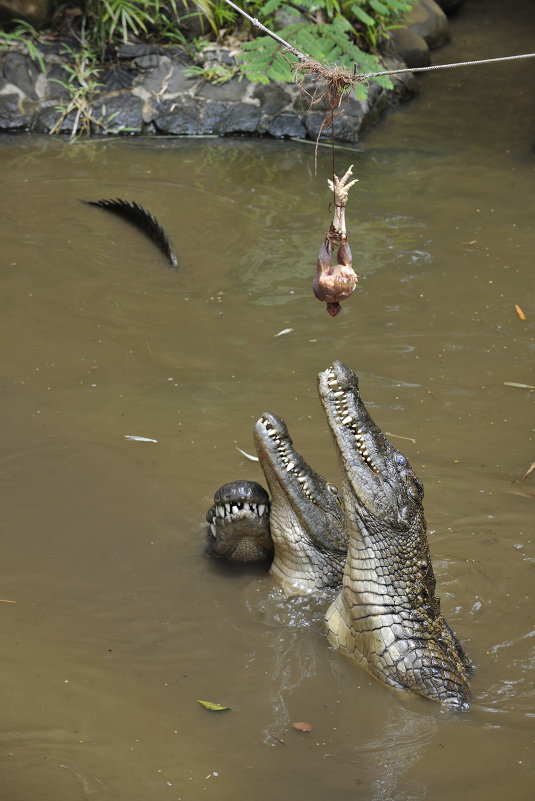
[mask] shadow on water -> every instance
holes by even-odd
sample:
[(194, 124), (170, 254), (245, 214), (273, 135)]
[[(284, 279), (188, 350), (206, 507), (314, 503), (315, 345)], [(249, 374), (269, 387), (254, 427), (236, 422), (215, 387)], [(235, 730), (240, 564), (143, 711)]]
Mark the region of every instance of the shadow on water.
[[(61, 141), (22, 137), (1, 139), (4, 187), (0, 308), (4, 349), (0, 371), (2, 414), (6, 422), (0, 464), (2, 503), (4, 697), (1, 728), (2, 796), (14, 800), (235, 798), (350, 799), (527, 799), (533, 788), (534, 643), (533, 598), (535, 489), (531, 478), (515, 483), (533, 459), (533, 390), (510, 384), (534, 386), (533, 141), (532, 67), (517, 63), (487, 72), (429, 74), (422, 82), (422, 96), (389, 116), (357, 153), (339, 152), (339, 164), (355, 160), (359, 183), (349, 210), (349, 232), (360, 281), (357, 294), (332, 321), (310, 291), (316, 256), (329, 220), (325, 183), (330, 157), (321, 150), (318, 177), (314, 176), (312, 147), (295, 143), (239, 140), (105, 140), (70, 146)], [(283, 600), (262, 571), (225, 571), (204, 558), (202, 521), (217, 485), (237, 477), (263, 478), (237, 448), (252, 452), (252, 424), (264, 410), (283, 416), (307, 461), (337, 483), (335, 457), (316, 395), (316, 375), (337, 357), (358, 371), (364, 397), (379, 425), (401, 446), (425, 483), (430, 545), (445, 615), (475, 663), (473, 711), (457, 716), (419, 698), (398, 698), (326, 647), (320, 606)], [(453, 44), (438, 56), (450, 61), (498, 53), (505, 39), (528, 52), (530, 31), (513, 15), (493, 27), (481, 25), (482, 3), (472, 0), (453, 21)], [(139, 201), (156, 215), (174, 241), (180, 268), (174, 273), (151, 242), (113, 217), (78, 201), (118, 196)], [(227, 704), (232, 712), (213, 715), (195, 703), (198, 698)], [(485, 19), (501, 20), (499, 2), (485, 3)], [(292, 730), (295, 720), (313, 724), (311, 735)], [(515, 303), (523, 307), (527, 320), (518, 320)]]

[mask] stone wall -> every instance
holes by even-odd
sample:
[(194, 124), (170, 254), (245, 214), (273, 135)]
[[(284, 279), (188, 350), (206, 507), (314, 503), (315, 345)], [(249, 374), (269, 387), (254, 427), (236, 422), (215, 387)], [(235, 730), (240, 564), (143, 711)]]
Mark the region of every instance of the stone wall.
[[(93, 96), (81, 96), (77, 105), (72, 105), (72, 94), (67, 87), (72, 81), (63, 52), (67, 44), (73, 52), (79, 48), (75, 41), (46, 41), (38, 45), (40, 58), (30, 58), (24, 45), (15, 42), (0, 57), (0, 131), (28, 131), (42, 133), (57, 132), (68, 134), (78, 131), (83, 118), (91, 119), (90, 131), (95, 134), (256, 135), (317, 139), (326, 108), (321, 103), (309, 109), (296, 84), (254, 84), (244, 78), (235, 77), (226, 83), (213, 84), (187, 74), (191, 62), (179, 47), (164, 48), (147, 44), (125, 45), (119, 48), (113, 61), (99, 71), (98, 80), (101, 85)], [(343, 105), (343, 113), (336, 121), (336, 139), (341, 142), (355, 143), (363, 131), (378, 120), (386, 108), (412, 95), (417, 89), (417, 82), (410, 73), (394, 77), (394, 89), (386, 91), (371, 82), (366, 100), (360, 102), (353, 94)], [(447, 40), (447, 18), (432, 0), (420, 0), (413, 25), (419, 25), (417, 35), (423, 44), (420, 62), (427, 60), (426, 34), (434, 38), (430, 45)], [(382, 58), (385, 69), (404, 67), (405, 63), (393, 38), (389, 55)], [(228, 48), (214, 46), (205, 53), (205, 57), (226, 62), (233, 61)], [(411, 66), (415, 66), (413, 53)]]

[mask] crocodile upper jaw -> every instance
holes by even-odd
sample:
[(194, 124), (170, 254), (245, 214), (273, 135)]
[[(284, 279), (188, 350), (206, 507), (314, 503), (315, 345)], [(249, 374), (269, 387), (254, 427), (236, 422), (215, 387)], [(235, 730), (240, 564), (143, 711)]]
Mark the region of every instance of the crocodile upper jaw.
[(284, 421), (275, 415), (266, 413), (257, 421), (254, 430), (254, 440), (261, 467), (269, 485), (271, 496), (270, 526), (275, 548), (275, 554), (271, 569), (289, 594), (310, 592), (337, 585), (341, 580), (347, 547), (347, 540), (342, 509), (337, 490), (311, 468), (295, 449)]

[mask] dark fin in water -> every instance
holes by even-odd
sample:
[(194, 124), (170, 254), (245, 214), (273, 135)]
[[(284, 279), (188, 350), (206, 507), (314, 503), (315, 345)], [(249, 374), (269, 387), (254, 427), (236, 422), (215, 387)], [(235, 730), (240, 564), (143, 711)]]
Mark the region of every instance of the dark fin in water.
[(110, 211), (130, 221), (137, 227), (144, 231), (156, 244), (169, 260), (172, 266), (176, 268), (178, 264), (177, 259), (174, 253), (169, 239), (165, 232), (154, 216), (140, 205), (136, 203), (117, 198), (109, 200), (104, 199), (97, 201), (82, 201), (85, 203), (99, 207)]

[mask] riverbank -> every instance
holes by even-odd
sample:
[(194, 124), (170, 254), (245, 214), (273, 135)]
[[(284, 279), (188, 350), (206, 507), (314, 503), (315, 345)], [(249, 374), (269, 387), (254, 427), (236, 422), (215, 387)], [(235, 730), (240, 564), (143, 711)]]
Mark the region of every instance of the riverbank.
[[(113, 135), (263, 135), (316, 140), (321, 129), (327, 106), (321, 101), (309, 109), (306, 96), (297, 85), (280, 83), (258, 84), (239, 76), (224, 83), (211, 83), (191, 72), (192, 60), (183, 48), (141, 44), (128, 44), (117, 48), (114, 59), (91, 76), (95, 91), (83, 90), (83, 69), (87, 70), (78, 42), (71, 40), (40, 41), (31, 56), (24, 44), (14, 41), (0, 57), (0, 131), (13, 133), (24, 131), (73, 135), (82, 132)], [(429, 48), (444, 44), (449, 38), (447, 16), (432, 0), (421, 0), (414, 8), (406, 27), (394, 32), (381, 59), (385, 70), (429, 63)], [(371, 81), (365, 100), (349, 97), (336, 124), (336, 140), (352, 144), (389, 109), (417, 93), (418, 85), (412, 73), (393, 76), (393, 89), (386, 90)], [(202, 66), (206, 75), (210, 63), (232, 65), (235, 55), (229, 48), (214, 45), (204, 49)], [(330, 137), (330, 129), (323, 134)]]

